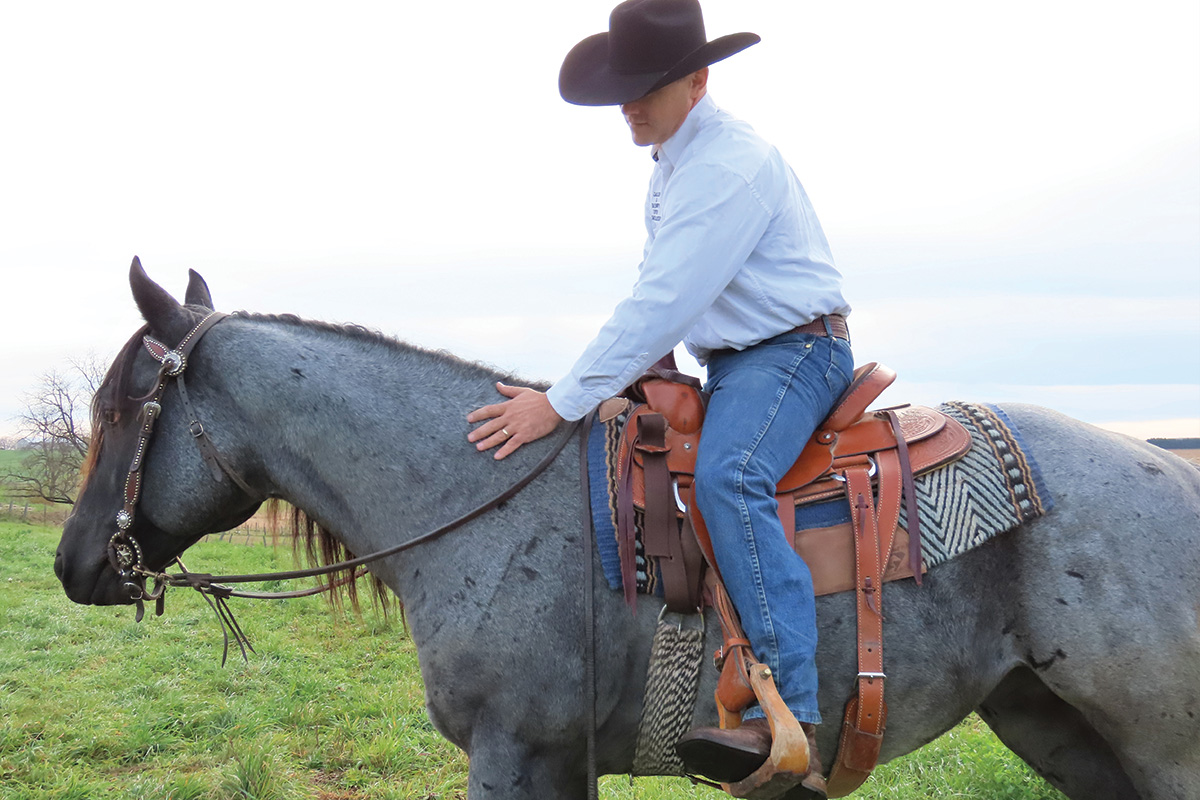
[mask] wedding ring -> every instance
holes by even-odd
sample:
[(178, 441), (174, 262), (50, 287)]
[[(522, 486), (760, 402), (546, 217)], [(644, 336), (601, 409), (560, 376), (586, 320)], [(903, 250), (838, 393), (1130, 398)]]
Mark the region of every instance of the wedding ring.
[(506, 428), (502, 428), (502, 432), (506, 438), (511, 438), (511, 433), (510, 435)]

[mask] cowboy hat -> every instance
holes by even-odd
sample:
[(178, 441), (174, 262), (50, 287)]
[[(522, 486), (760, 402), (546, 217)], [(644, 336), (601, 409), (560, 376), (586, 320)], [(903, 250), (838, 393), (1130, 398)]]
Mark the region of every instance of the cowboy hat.
[(610, 16), (609, 31), (590, 36), (576, 45), (565, 58), (559, 76), (560, 93), (566, 101), (579, 105), (618, 105), (638, 99), (680, 78), (732, 55), (760, 41), (760, 36), (747, 32), (731, 34), (707, 42), (699, 0), (627, 0), (614, 8)]

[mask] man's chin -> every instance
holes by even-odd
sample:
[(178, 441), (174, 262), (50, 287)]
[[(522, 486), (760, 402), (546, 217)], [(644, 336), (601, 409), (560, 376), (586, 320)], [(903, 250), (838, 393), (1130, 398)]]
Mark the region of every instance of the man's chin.
[(637, 146), (642, 147), (648, 146), (655, 143), (648, 140), (651, 139), (650, 132), (644, 129), (644, 127), (627, 122), (633, 143)]

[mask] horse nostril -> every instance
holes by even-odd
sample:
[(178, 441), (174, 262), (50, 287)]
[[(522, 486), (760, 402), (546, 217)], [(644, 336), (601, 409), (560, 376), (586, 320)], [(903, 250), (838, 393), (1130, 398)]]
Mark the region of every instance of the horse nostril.
[(55, 553), (54, 566), (54, 571), (56, 576), (61, 582), (63, 579), (63, 573), (64, 569), (63, 562), (63, 557), (61, 551)]

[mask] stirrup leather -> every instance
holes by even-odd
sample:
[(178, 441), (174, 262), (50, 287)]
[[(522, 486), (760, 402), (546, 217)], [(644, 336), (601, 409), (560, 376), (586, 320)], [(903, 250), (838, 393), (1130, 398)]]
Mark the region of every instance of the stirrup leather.
[(755, 700), (764, 712), (771, 732), (772, 744), (769, 758), (754, 772), (739, 782), (720, 785), (730, 796), (755, 800), (775, 800), (800, 784), (809, 774), (810, 756), (807, 737), (796, 718), (782, 700), (769, 667), (755, 659), (732, 604), (722, 583), (709, 571), (709, 589), (720, 619), (723, 633), (723, 644), (716, 657), (721, 674), (715, 695), (721, 728), (730, 729), (740, 727), (743, 713)]
[(842, 470), (850, 502), (856, 554), (856, 590), (858, 661), (857, 692), (847, 703), (835, 762), (827, 782), (827, 796), (831, 798), (844, 797), (860, 787), (869, 777), (878, 762), (887, 719), (887, 707), (884, 701), (882, 579), (881, 553), (890, 552), (895, 529), (891, 522), (880, 527), (868, 470), (860, 466)]

